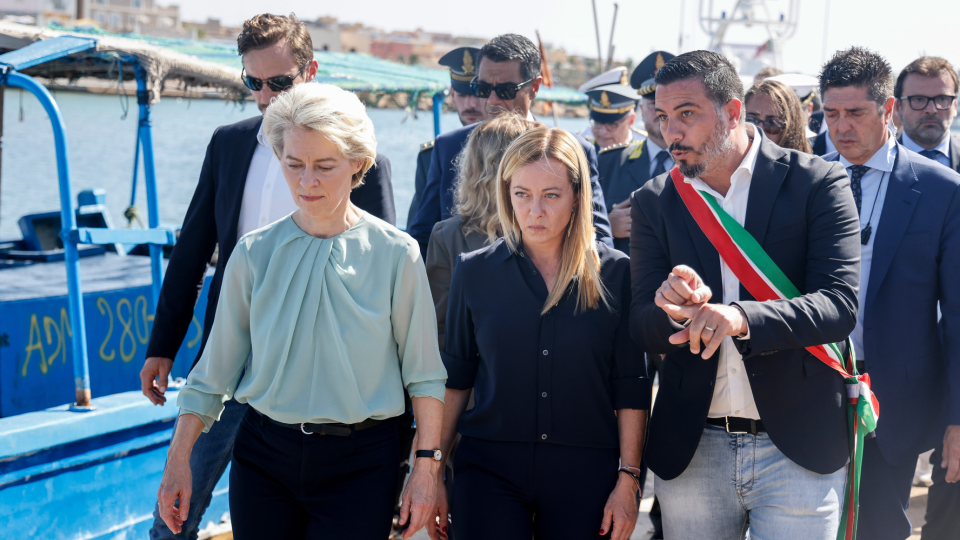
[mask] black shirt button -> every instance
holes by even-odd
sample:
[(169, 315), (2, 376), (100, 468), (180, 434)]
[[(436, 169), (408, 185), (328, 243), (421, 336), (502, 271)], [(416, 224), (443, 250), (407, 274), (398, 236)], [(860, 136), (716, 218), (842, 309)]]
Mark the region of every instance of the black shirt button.
[(541, 438), (542, 440), (546, 440), (547, 438), (547, 434), (542, 434)]
[(542, 395), (542, 397), (546, 398), (548, 394), (546, 393), (548, 392), (544, 392), (540, 395)]
[(549, 350), (543, 350), (543, 353), (541, 353), (545, 356), (549, 354), (548, 351)]

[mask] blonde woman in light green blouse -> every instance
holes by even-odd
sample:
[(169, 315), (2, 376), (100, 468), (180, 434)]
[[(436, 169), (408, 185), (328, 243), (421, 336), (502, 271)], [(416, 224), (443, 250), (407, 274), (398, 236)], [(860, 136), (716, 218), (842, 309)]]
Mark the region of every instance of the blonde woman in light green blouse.
[(230, 476), (230, 504), (234, 538), (348, 538), (384, 540), (390, 533), (401, 449), (393, 418), (404, 412), (404, 388), (411, 396), (420, 440), (415, 467), (402, 497), (401, 524), (409, 522), (404, 539), (423, 527), (433, 509), (439, 460), (433, 451), (438, 448), (446, 373), (438, 353), (435, 310), (417, 243), (404, 233), (352, 205), (349, 196), (374, 161), (377, 149), (373, 126), (355, 95), (330, 85), (302, 83), (274, 99), (264, 116), (263, 129), (299, 209), (291, 215), (241, 238), (227, 266), (220, 301), (207, 347), (179, 394), (180, 415), (159, 492), (159, 513), (175, 534), (189, 513), (191, 484), (189, 456), (196, 438), (219, 418), (225, 402), (232, 397), (251, 406), (237, 434)]

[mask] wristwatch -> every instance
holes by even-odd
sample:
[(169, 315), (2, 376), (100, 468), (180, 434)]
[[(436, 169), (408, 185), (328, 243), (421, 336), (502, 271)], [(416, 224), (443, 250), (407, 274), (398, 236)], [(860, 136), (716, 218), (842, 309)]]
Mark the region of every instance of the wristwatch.
[(432, 459), (438, 462), (441, 461), (442, 456), (442, 452), (438, 448), (433, 450), (417, 450), (415, 453), (415, 458), (427, 458)]

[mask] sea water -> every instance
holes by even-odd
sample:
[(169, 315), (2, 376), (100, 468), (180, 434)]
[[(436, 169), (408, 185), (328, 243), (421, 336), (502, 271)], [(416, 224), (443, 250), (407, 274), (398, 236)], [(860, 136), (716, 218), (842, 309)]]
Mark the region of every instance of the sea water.
[[(102, 187), (107, 193), (107, 202), (114, 227), (126, 227), (124, 211), (130, 204), (138, 112), (134, 95), (126, 103), (118, 96), (63, 92), (54, 92), (67, 130), (74, 205), (78, 191)], [(152, 107), (153, 138), (161, 225), (179, 229), (196, 187), (207, 146), (215, 128), (260, 114), (251, 101), (241, 105), (220, 100), (167, 98)], [(2, 151), (0, 158), (0, 239), (19, 239), (21, 235), (17, 221), (25, 214), (59, 211), (59, 191), (52, 129), (44, 110), (31, 94), (8, 88), (5, 93)], [(431, 112), (418, 111), (416, 117), (402, 110), (371, 109), (367, 111), (375, 126), (379, 152), (391, 161), (398, 227), (405, 228), (408, 209), (413, 196), (416, 160), (420, 144), (435, 138)], [(141, 156), (136, 192), (136, 203), (143, 221), (148, 222)], [(456, 113), (444, 113), (441, 120), (441, 130), (448, 131), (461, 126)], [(576, 131), (587, 127), (586, 119), (560, 118), (560, 127)]]

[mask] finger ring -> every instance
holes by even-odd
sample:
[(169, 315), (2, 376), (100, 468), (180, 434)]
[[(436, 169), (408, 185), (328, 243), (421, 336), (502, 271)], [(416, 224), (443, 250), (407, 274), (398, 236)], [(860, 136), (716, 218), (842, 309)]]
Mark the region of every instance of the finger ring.
[(712, 328), (708, 327), (704, 327), (704, 330), (707, 330), (712, 332), (716, 331)]

